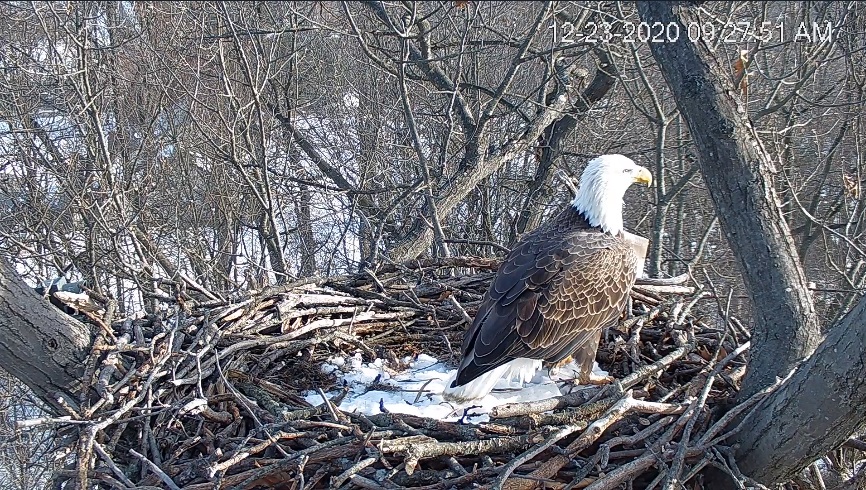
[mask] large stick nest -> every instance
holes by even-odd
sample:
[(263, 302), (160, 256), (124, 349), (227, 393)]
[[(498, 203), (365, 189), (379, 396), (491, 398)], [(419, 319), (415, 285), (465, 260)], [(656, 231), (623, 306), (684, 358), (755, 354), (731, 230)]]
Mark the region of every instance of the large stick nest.
[(424, 353), (456, 363), (456, 349), (494, 273), (496, 260), (457, 258), (392, 267), (363, 275), (305, 280), (232, 298), (196, 301), (192, 290), (163, 298), (164, 314), (105, 325), (87, 366), (80, 400), (67, 402), (70, 417), (45, 421), (56, 424), (73, 461), (56, 475), (57, 481), (109, 488), (297, 488), (446, 489), (479, 486), (511, 488), (653, 488), (679, 481), (699, 489), (704, 467), (714, 466), (742, 481), (725, 439), (736, 430), (736, 416), (760, 399), (761, 393), (738, 405), (731, 403), (743, 368), (746, 334), (723, 323), (697, 320), (690, 312), (701, 295), (682, 285), (645, 284), (634, 287), (630, 312), (603, 337), (597, 361), (618, 381), (610, 385), (582, 387), (562, 397), (498, 406), (487, 423), (449, 422), (393, 413), (366, 415), (340, 410), (342, 394), (314, 406), (300, 394), (317, 388), (323, 394), (340, 388), (335, 377), (323, 374), (322, 363), (335, 354), (361, 354), (367, 362), (379, 357), (399, 366), (399, 359)]

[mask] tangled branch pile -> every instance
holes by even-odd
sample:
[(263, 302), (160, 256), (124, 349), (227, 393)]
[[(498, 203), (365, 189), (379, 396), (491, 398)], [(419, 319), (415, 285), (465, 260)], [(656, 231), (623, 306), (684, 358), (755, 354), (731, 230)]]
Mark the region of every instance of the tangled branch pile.
[[(383, 358), (398, 366), (402, 357), (423, 352), (456, 361), (455, 350), (490, 281), (497, 263), (487, 259), (454, 258), (389, 268), (357, 276), (305, 280), (239, 297), (195, 302), (187, 293), (178, 293), (163, 315), (114, 323), (95, 348), (87, 367), (80, 407), (69, 406), (69, 417), (39, 421), (58, 424), (75, 461), (56, 475), (59, 481), (122, 488), (299, 488), (440, 489), (473, 487), (614, 489), (630, 481), (637, 488), (661, 487), (665, 483), (693, 481), (704, 466), (716, 466), (743, 481), (725, 445), (737, 415), (764, 395), (760, 394), (733, 408), (729, 402), (744, 368), (741, 355), (749, 346), (743, 330), (700, 322), (689, 313), (702, 295), (673, 281), (635, 286), (630, 317), (608, 331), (599, 350), (599, 364), (618, 380), (611, 385), (582, 387), (557, 398), (496, 406), (486, 423), (448, 422), (394, 413), (368, 415), (340, 411), (342, 394), (327, 400), (324, 393), (340, 388), (320, 367), (330, 355), (360, 351), (365, 359)], [(307, 390), (320, 390), (323, 402), (313, 407), (300, 394)]]

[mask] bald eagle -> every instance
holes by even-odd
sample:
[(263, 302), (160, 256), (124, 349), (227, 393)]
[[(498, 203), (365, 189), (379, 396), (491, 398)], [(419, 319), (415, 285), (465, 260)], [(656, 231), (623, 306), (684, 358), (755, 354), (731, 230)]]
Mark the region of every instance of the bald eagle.
[(447, 384), (443, 394), (446, 399), (460, 402), (485, 397), (501, 377), (528, 382), (544, 362), (555, 364), (572, 357), (580, 368), (580, 378), (585, 379), (590, 374), (602, 330), (616, 322), (622, 312), (636, 277), (636, 265), (642, 261), (625, 237), (622, 214), (623, 196), (632, 183), (652, 184), (651, 172), (622, 155), (603, 155), (590, 161), (583, 172), (573, 201), (559, 214), (519, 240), (500, 266), (463, 341), (459, 367)]

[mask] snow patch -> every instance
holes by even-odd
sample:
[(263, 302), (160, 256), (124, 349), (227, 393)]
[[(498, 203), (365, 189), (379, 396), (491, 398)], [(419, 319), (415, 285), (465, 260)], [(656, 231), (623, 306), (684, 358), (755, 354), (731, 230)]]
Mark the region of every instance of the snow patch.
[[(571, 380), (578, 367), (574, 365), (565, 365), (552, 375), (546, 370), (539, 370), (528, 384), (509, 382), (504, 379), (498, 381), (493, 391), (483, 398), (460, 404), (453, 403), (443, 399), (442, 395), (446, 382), (457, 369), (449, 369), (445, 363), (423, 353), (414, 359), (404, 358), (401, 364), (409, 367), (400, 371), (393, 369), (386, 360), (376, 358), (373, 362), (364, 362), (360, 352), (351, 357), (335, 356), (322, 365), (322, 373), (335, 375), (340, 383), (350, 390), (338, 408), (344, 411), (362, 413), (366, 415), (388, 412), (422, 416), (445, 421), (459, 421), (481, 423), (489, 421), (488, 413), (494, 407), (501, 404), (545, 399), (566, 393), (571, 389), (580, 389), (563, 384), (562, 380)], [(305, 399), (313, 405), (319, 405), (323, 401), (317, 390), (303, 393)], [(592, 372), (601, 376), (608, 375), (595, 364)], [(330, 398), (340, 393), (336, 390), (325, 394)]]
[(360, 100), (355, 94), (346, 94), (343, 98), (344, 105), (348, 108), (358, 108)]

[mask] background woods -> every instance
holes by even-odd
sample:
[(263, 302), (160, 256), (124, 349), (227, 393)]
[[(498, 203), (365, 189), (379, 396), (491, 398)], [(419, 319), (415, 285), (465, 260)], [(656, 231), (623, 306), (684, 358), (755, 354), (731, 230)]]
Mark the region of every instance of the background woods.
[[(749, 239), (728, 236), (739, 218), (757, 213), (752, 201), (725, 203), (729, 160), (708, 153), (705, 136), (688, 128), (706, 125), (743, 143), (766, 192), (779, 202), (767, 216), (784, 221), (786, 252), (769, 254), (796, 269), (797, 300), (809, 317), (801, 348), (778, 369), (784, 370), (814, 348), (818, 337), (854, 307), (866, 287), (864, 196), (866, 7), (862, 2), (701, 2), (686, 9), (675, 32), (671, 18), (629, 2), (485, 2), (163, 2), (1, 3), (0, 21), (0, 253), (30, 285), (70, 270), (120, 317), (158, 312), (158, 303), (188, 297), (202, 303), (311, 278), (381, 271), (410, 260), (469, 256), (496, 257), (570, 199), (557, 170), (576, 177), (589, 157), (620, 152), (653, 170), (655, 186), (626, 195), (626, 228), (652, 240), (645, 271), (652, 278), (688, 274), (706, 293), (694, 310), (741, 334), (768, 320), (750, 314), (756, 291), (790, 283), (757, 284), (749, 265), (766, 259), (744, 250)], [(675, 77), (684, 57), (663, 53), (675, 34), (700, 44), (698, 63), (711, 59), (713, 83), (728, 96), (726, 119), (717, 122), (698, 105), (682, 105), (708, 86), (697, 77)], [(21, 461), (37, 461), (49, 443), (37, 437), (19, 439), (3, 460), (9, 462), (10, 488), (29, 488), (34, 473), (15, 472)], [(4, 377), (0, 415), (5, 427), (36, 412), (14, 403), (21, 387)], [(79, 326), (66, 358), (79, 359), (88, 342)], [(767, 368), (747, 389), (749, 396), (779, 373)], [(724, 126), (735, 117), (751, 125)], [(651, 28), (656, 18), (666, 30)]]
[[(2, 248), (28, 278), (46, 278), (72, 265), (98, 292), (118, 297), (121, 312), (138, 305), (164, 278), (195, 288), (222, 291), (305, 276), (355, 272), (366, 266), (422, 256), (495, 255), (563, 203), (569, 193), (553, 173), (560, 168), (576, 175), (592, 155), (619, 151), (652, 168), (657, 182), (652, 192), (628, 195), (627, 225), (653, 240), (647, 271), (652, 277), (704, 270), (720, 289), (735, 288), (734, 308), (743, 292), (698, 169), (690, 135), (646, 43), (624, 41), (641, 21), (632, 3), (519, 3), (506, 8), (496, 3), (173, 3), (3, 4), (2, 136)], [(850, 307), (865, 278), (860, 245), (863, 81), (863, 7), (855, 2), (810, 3), (750, 2), (735, 6), (710, 3), (699, 8), (683, 36), (702, 34), (729, 76), (749, 85), (739, 97), (772, 161), (784, 212), (822, 313), (832, 316)], [(769, 29), (765, 43), (752, 38), (762, 23)], [(619, 42), (595, 42), (609, 27)], [(748, 22), (750, 32), (724, 32), (724, 28)], [(812, 41), (793, 40), (802, 22)], [(743, 50), (747, 68), (741, 76), (734, 70)]]

